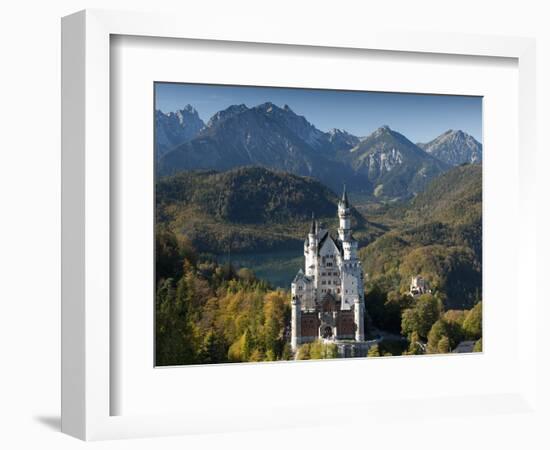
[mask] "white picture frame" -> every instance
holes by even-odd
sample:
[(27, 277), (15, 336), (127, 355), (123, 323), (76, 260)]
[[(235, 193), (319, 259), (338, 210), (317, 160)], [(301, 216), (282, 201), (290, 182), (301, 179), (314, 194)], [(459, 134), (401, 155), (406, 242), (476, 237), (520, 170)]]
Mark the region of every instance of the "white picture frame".
[[(110, 89), (111, 37), (117, 35), (263, 44), (279, 44), (338, 50), (363, 49), (387, 52), (405, 52), (420, 55), (440, 54), (517, 59), (519, 88), (518, 105), (519, 175), (517, 187), (518, 211), (522, 215), (521, 234), (517, 244), (517, 277), (520, 284), (534, 271), (536, 247), (535, 234), (528, 231), (535, 228), (535, 210), (532, 177), (535, 161), (535, 44), (533, 39), (442, 34), (396, 33), (356, 30), (334, 36), (313, 28), (306, 33), (296, 30), (269, 33), (253, 22), (248, 27), (220, 26), (213, 32), (198, 21), (167, 15), (88, 10), (65, 17), (62, 22), (62, 279), (62, 430), (66, 433), (87, 440), (156, 436), (217, 431), (229, 431), (288, 426), (307, 426), (322, 423), (327, 419), (326, 413), (306, 406), (287, 408), (282, 404), (272, 406), (273, 419), (267, 424), (268, 410), (236, 412), (231, 420), (223, 420), (223, 415), (181, 413), (112, 415), (111, 400), (115, 386), (111, 377), (113, 324), (111, 320), (110, 298), (112, 290), (110, 277), (111, 247), (111, 185), (117, 174), (111, 172), (110, 149), (112, 143), (110, 113), (112, 98)], [(489, 414), (497, 413), (503, 403), (516, 412), (536, 411), (536, 330), (533, 319), (536, 309), (534, 286), (522, 298), (517, 318), (521, 339), (531, 344), (520, 356), (519, 378), (511, 391), (485, 396), (481, 393), (458, 399), (427, 398), (401, 398), (411, 410), (426, 409), (426, 400), (443, 409), (454, 409), (454, 413), (468, 415), (468, 405), (475, 404)], [(392, 406), (378, 403), (352, 402), (348, 405), (350, 416), (373, 415)], [(310, 373), (318, 366), (308, 364)], [(249, 370), (260, 370), (254, 364)]]

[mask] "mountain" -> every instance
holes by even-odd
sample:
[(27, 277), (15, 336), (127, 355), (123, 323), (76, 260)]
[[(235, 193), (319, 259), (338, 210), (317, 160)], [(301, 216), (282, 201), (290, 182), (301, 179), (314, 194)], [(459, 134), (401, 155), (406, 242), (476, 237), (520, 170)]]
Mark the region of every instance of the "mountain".
[(218, 125), (227, 119), (244, 112), (249, 109), (243, 104), (239, 105), (233, 105), (225, 109), (214, 114), (208, 122), (207, 128), (212, 128)]
[(327, 148), (327, 135), (319, 130), (305, 119), (305, 117), (298, 115), (286, 104), (281, 109), (270, 102), (257, 106), (258, 110), (277, 123), (291, 132), (308, 145), (315, 149)]
[(193, 139), (176, 147), (160, 159), (158, 166), (159, 175), (169, 175), (188, 170), (210, 170), (223, 171), (238, 167), (258, 166), (305, 176), (313, 176), (335, 190), (340, 190), (343, 183), (347, 183), (350, 189), (369, 191), (371, 187), (367, 179), (354, 173), (352, 169), (344, 163), (333, 160), (339, 144), (331, 142), (329, 134), (321, 132), (303, 117), (296, 114), (286, 105), (282, 108), (268, 102), (249, 109), (244, 105), (236, 105), (215, 114), (206, 127)]
[(155, 110), (155, 133), (156, 151), (157, 159), (178, 145), (189, 141), (193, 139), (205, 125), (198, 113), (190, 104), (183, 108), (174, 112), (164, 113), (159, 110)]
[(410, 141), (406, 137), (387, 126), (382, 126), (368, 136), (343, 156), (343, 160), (347, 162), (357, 174), (366, 176), (374, 188), (374, 196), (389, 199), (410, 197), (423, 190), (427, 183), (434, 177), (449, 169), (448, 165), (428, 154)]
[(418, 146), (433, 156), (450, 165), (454, 166), (466, 163), (473, 164), (480, 164), (482, 161), (482, 145), (475, 138), (460, 130), (449, 130), (427, 143), (419, 143)]
[[(156, 188), (156, 222), (167, 226), (177, 234), (184, 234), (200, 252), (224, 253), (229, 248), (236, 252), (291, 248), (300, 248), (309, 226), (312, 213), (322, 222), (331, 222), (332, 228), (336, 227), (338, 197), (329, 189), (314, 179), (257, 167), (244, 167), (223, 172), (205, 171), (183, 172), (159, 179)], [(366, 239), (366, 221), (356, 210), (352, 208), (352, 224), (356, 231), (356, 239)], [(370, 233), (378, 231), (374, 226)]]
[(482, 209), (482, 165), (475, 165), (464, 165), (453, 168), (444, 174), (434, 179), (423, 192), (413, 199), (407, 212), (408, 219), (417, 223), (428, 220), (457, 225), (477, 222), (481, 223)]
[[(345, 182), (349, 191), (383, 200), (401, 200), (410, 198), (422, 191), (431, 179), (453, 166), (439, 158), (441, 152), (431, 151), (436, 145), (426, 147), (426, 152), (403, 136), (385, 125), (363, 139), (337, 128), (325, 133), (318, 129), (304, 117), (295, 113), (287, 104), (281, 108), (270, 101), (250, 108), (243, 104), (231, 106), (214, 114), (205, 127), (199, 128), (199, 123), (193, 128), (192, 139), (187, 139), (160, 157), (157, 167), (159, 176), (172, 175), (182, 171), (197, 170), (208, 170), (223, 171), (239, 167), (257, 166), (316, 178), (334, 191), (339, 191)], [(468, 146), (470, 141), (463, 132), (454, 138), (441, 139), (442, 151), (450, 152), (451, 143), (457, 143), (461, 138)]]
[(327, 133), (329, 142), (334, 151), (339, 152), (349, 150), (356, 146), (360, 143), (361, 139), (358, 137), (351, 134), (344, 130), (334, 128)]

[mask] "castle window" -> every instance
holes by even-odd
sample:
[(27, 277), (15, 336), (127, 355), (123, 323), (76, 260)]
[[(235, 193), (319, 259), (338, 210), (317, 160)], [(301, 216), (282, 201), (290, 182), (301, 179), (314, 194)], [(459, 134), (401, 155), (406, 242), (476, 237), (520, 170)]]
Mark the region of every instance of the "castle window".
[(322, 280), (322, 285), (325, 285), (326, 283), (326, 281), (324, 280)]
[(326, 267), (332, 267), (332, 265), (334, 264), (330, 263), (325, 264), (328, 266)]

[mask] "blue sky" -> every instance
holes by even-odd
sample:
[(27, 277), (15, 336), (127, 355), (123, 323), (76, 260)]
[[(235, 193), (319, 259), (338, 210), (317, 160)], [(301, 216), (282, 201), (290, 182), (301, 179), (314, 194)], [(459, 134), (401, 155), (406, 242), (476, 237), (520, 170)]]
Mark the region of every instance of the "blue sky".
[(165, 112), (174, 111), (190, 104), (196, 108), (205, 123), (213, 114), (231, 105), (243, 103), (250, 107), (269, 101), (281, 107), (288, 104), (295, 113), (305, 116), (307, 120), (321, 130), (326, 131), (332, 128), (340, 128), (358, 136), (366, 136), (380, 126), (385, 125), (403, 134), (414, 142), (427, 142), (449, 129), (461, 129), (482, 142), (482, 101), (481, 97), (346, 91), (306, 89), (188, 84), (176, 83), (155, 83), (156, 108)]

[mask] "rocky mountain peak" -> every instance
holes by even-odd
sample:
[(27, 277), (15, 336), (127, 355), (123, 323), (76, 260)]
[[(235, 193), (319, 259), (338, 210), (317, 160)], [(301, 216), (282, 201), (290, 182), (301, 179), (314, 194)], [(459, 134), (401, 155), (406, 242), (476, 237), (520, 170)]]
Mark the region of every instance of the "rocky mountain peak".
[(165, 113), (160, 110), (155, 110), (156, 149), (158, 158), (176, 146), (189, 141), (198, 135), (204, 124), (195, 108), (190, 105), (186, 105), (185, 107), (174, 112)]
[(206, 126), (208, 128), (218, 125), (228, 119), (244, 112), (248, 110), (248, 107), (244, 104), (239, 104), (237, 105), (232, 105), (223, 110), (219, 111), (212, 116)]
[(482, 145), (475, 138), (461, 130), (455, 130), (449, 129), (428, 143), (421, 143), (417, 145), (428, 153), (445, 162), (452, 165), (460, 165), (466, 163), (481, 163), (482, 159)]

